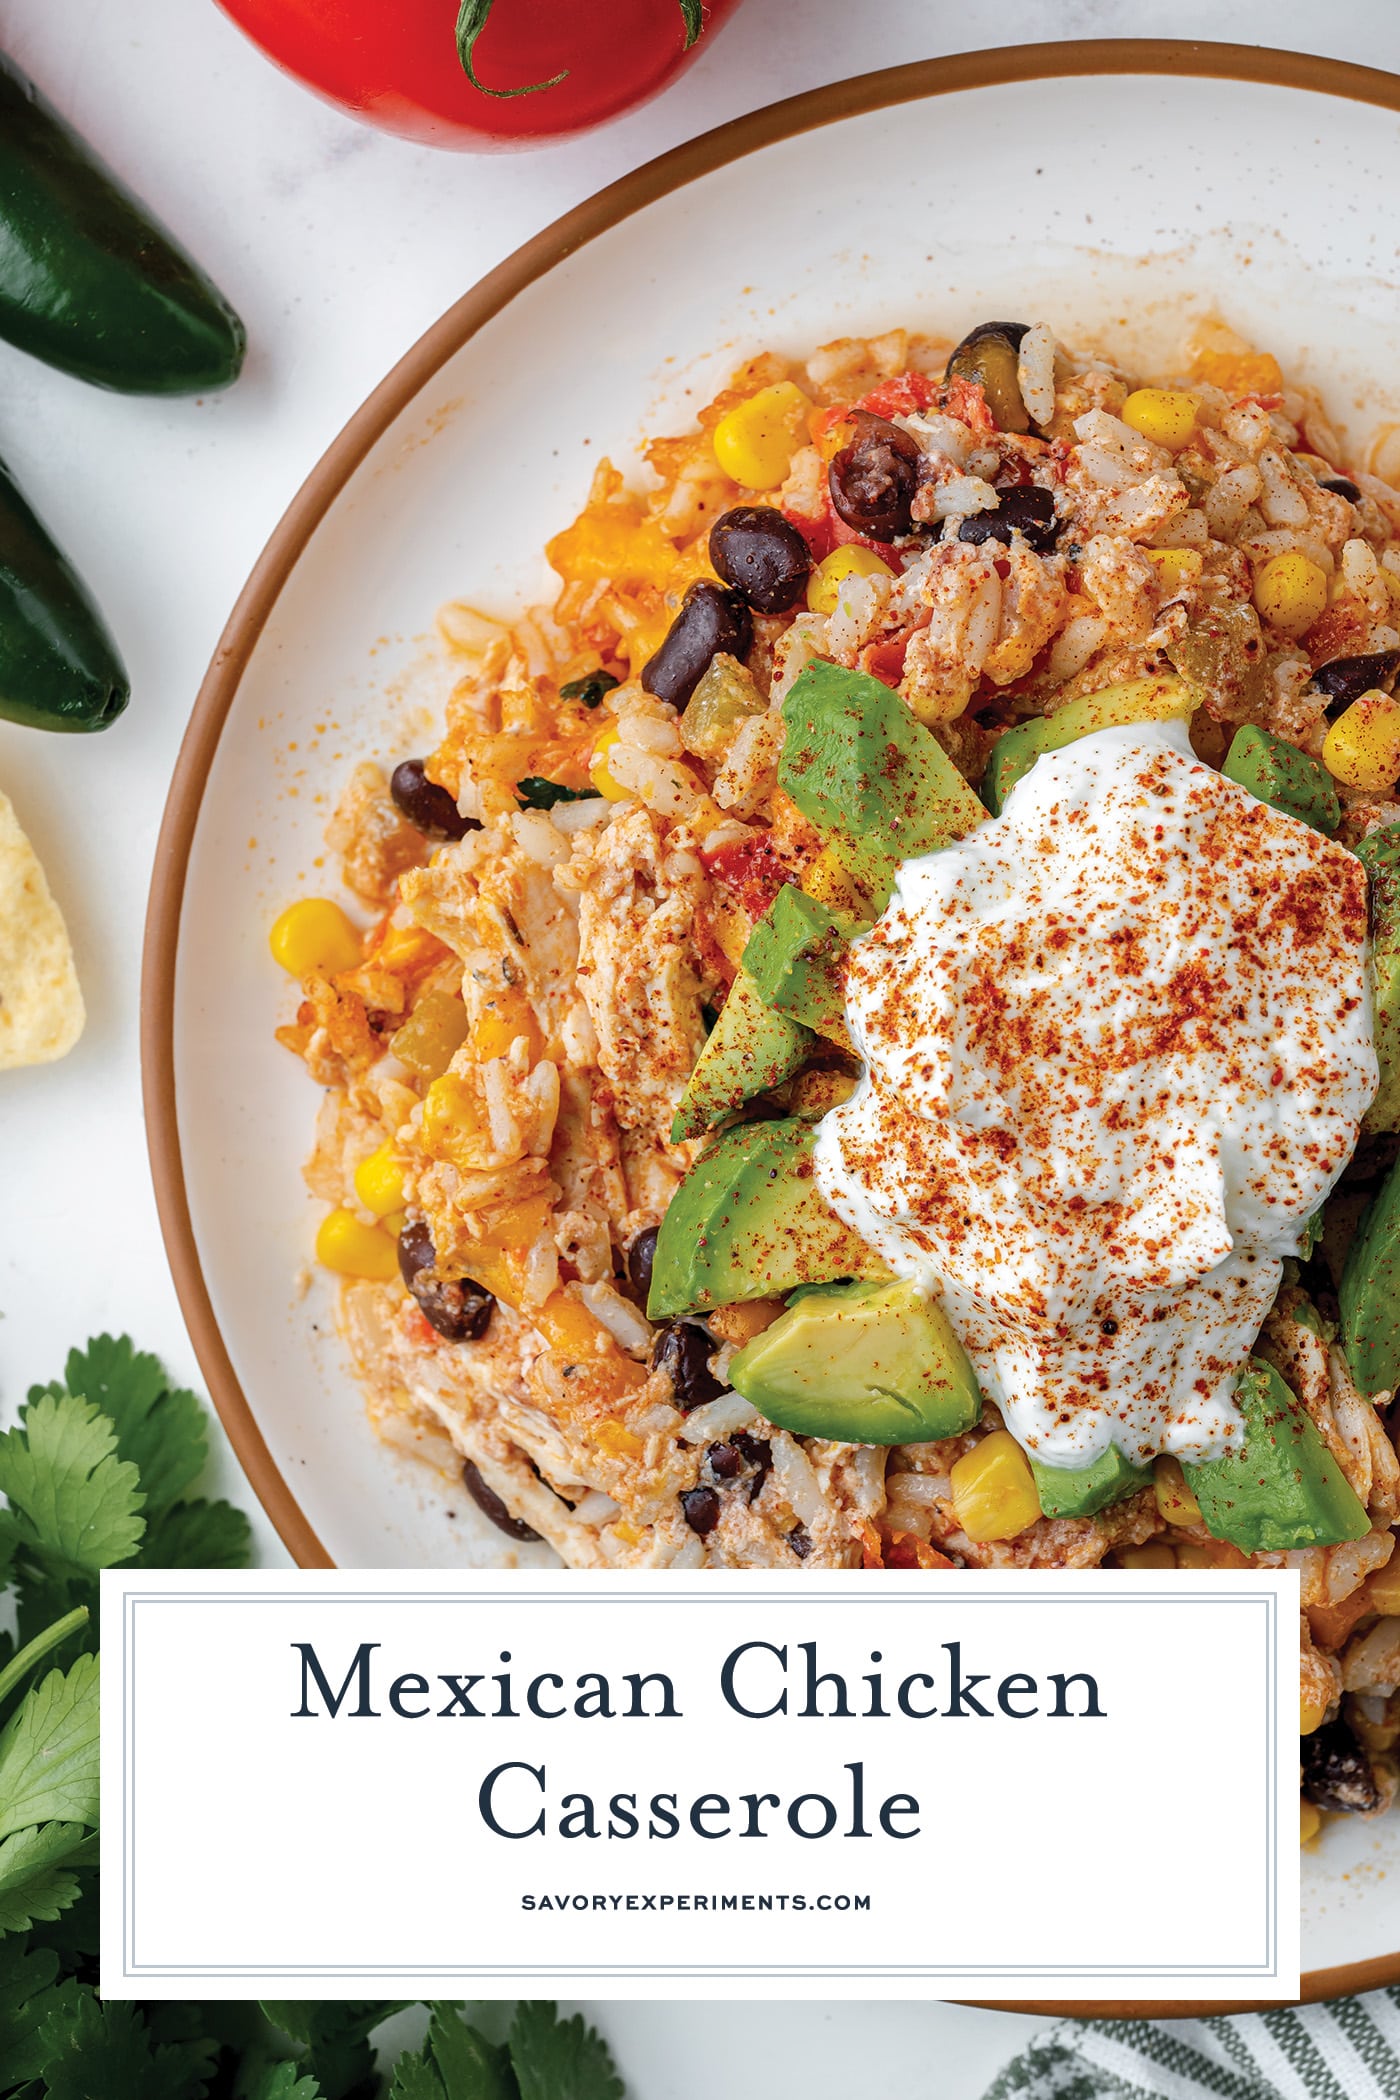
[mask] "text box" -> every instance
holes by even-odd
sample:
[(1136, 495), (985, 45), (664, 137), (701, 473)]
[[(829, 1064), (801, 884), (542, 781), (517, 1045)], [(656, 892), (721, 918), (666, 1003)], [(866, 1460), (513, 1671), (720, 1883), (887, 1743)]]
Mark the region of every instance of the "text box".
[(695, 1572), (235, 1573), (116, 1571), (104, 1573), (102, 1992), (109, 1997), (408, 1996), (1290, 1998), (1298, 1988), (1297, 1571)]

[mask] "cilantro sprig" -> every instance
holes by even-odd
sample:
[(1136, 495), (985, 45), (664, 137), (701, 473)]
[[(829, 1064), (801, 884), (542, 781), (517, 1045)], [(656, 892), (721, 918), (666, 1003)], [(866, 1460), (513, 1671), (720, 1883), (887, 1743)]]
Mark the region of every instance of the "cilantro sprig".
[(134, 2003), (101, 2000), (96, 1993), (99, 1784), (98, 1578), (102, 1567), (239, 1567), (250, 1558), (250, 1529), (241, 1510), (196, 1494), (208, 1457), (207, 1413), (196, 1395), (173, 1386), (156, 1358), (105, 1334), (69, 1354), (62, 1381), (32, 1389), (15, 1425), (0, 1437), (0, 1586), (8, 1585), (19, 1637), (0, 1633), (0, 2100), (624, 2100), (606, 2044), (577, 2017), (560, 2021), (552, 2003), (519, 2004), (505, 2040), (491, 2041), (450, 2004), (431, 2005), (423, 2044), (381, 2069), (375, 2036), (405, 2005), (380, 2002)]

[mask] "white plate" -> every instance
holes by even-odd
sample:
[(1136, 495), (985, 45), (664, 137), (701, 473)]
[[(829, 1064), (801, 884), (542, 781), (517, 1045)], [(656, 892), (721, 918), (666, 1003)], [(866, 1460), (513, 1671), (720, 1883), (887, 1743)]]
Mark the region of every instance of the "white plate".
[[(155, 1173), (172, 1263), (205, 1375), (255, 1486), (298, 1557), (358, 1566), (457, 1565), (495, 1552), (500, 1539), (418, 1467), (393, 1462), (372, 1438), (334, 1335), (329, 1289), (306, 1274), (316, 1209), (299, 1179), (318, 1100), (302, 1069), (271, 1037), (296, 1001), (267, 958), (266, 929), (289, 898), (333, 887), (320, 833), (351, 762), (423, 751), (448, 678), (427, 644), (436, 606), (455, 595), (501, 611), (549, 591), (541, 544), (574, 515), (603, 453), (623, 463), (641, 434), (684, 428), (742, 355), (768, 345), (798, 353), (834, 336), (907, 324), (953, 335), (996, 314), (1050, 319), (1061, 334), (1147, 365), (1170, 357), (1193, 313), (1213, 308), (1323, 390), (1338, 427), (1358, 442), (1375, 422), (1400, 417), (1394, 362), (1397, 255), (1384, 231), (1400, 174), (1400, 83), (1339, 64), (1224, 48), (1114, 44), (981, 53), (848, 83), (743, 120), (652, 164), (550, 230), (459, 303), (362, 409), (306, 486), (257, 569), (210, 671), (177, 772), (157, 866), (147, 953), (147, 1092)], [(1306, 1860), (1306, 1965), (1315, 1972), (1390, 1957), (1400, 1934), (1387, 1915), (1385, 1868), (1400, 1866), (1400, 1817), (1388, 1827), (1332, 1828), (1319, 1858)], [(1332, 1989), (1381, 1980), (1354, 1969)]]

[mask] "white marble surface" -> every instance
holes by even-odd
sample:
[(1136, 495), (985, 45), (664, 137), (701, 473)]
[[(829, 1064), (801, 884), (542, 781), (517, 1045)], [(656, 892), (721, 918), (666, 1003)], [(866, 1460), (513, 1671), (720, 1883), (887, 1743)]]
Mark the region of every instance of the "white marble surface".
[[(244, 314), (254, 347), (236, 391), (203, 404), (129, 401), (83, 388), (0, 346), (0, 450), (100, 596), (127, 657), (135, 693), (127, 717), (100, 739), (52, 739), (0, 723), (0, 779), (37, 844), (71, 923), (89, 1003), (88, 1033), (64, 1065), (5, 1077), (0, 1092), (0, 1413), (12, 1408), (29, 1382), (58, 1374), (69, 1343), (103, 1327), (129, 1331), (189, 1380), (198, 1379), (163, 1257), (147, 1172), (137, 1053), (139, 950), (149, 868), (169, 772), (203, 670), (241, 582), (289, 497), (344, 420), (399, 354), (471, 281), (552, 218), (638, 162), (747, 108), (868, 68), (990, 43), (1091, 35), (1185, 35), (1277, 44), (1400, 69), (1400, 13), (1391, 0), (1276, 0), (1267, 11), (1248, 0), (1006, 0), (997, 12), (936, 0), (749, 0), (678, 87), (594, 136), (527, 154), (480, 158), (437, 153), (369, 132), (273, 70), (206, 0), (0, 0), (0, 41), (200, 256)], [(717, 2087), (734, 2100), (783, 2089), (825, 2097), (864, 2083), (951, 2100), (972, 2100), (1035, 2023), (948, 2006), (591, 2007), (613, 2040), (636, 2100), (693, 2100)], [(250, 1501), (228, 1452), (220, 1450), (219, 1489)], [(263, 1559), (286, 1558), (259, 1516)]]

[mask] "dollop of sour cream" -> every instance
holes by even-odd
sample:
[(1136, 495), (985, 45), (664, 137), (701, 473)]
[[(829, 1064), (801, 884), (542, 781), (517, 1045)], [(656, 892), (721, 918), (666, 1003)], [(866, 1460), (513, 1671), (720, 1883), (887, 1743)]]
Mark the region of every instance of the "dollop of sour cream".
[(1378, 1081), (1367, 974), (1367, 895), (1363, 869), (1352, 853), (1222, 777), (1194, 757), (1183, 725), (1109, 728), (1041, 758), (994, 818), (957, 844), (903, 864), (889, 907), (847, 959), (847, 1022), (866, 1069), (856, 1092), (817, 1126), (815, 1172), (828, 1201), (902, 1276), (939, 1292), (983, 1384), (1023, 1447), (1045, 1464), (1083, 1467), (1115, 1443), (1133, 1463), (1165, 1451), (1194, 1461), (1220, 1455), (1242, 1432), (1231, 1388), (1280, 1284), (1282, 1257), (1302, 1251), (1304, 1227), (1345, 1167)]

